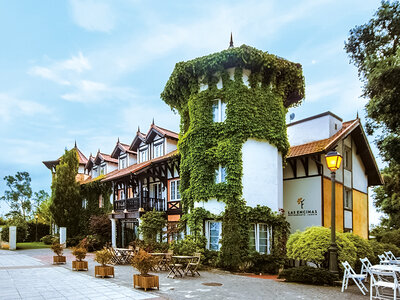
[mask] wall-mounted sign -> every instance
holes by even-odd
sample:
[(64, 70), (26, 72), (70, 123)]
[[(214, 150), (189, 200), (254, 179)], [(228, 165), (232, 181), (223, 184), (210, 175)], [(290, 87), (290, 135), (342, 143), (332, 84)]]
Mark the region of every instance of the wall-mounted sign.
[(288, 210), (287, 213), (288, 216), (313, 216), (318, 214), (318, 209), (304, 209), (306, 199), (302, 197), (301, 197), (297, 199), (297, 204), (298, 204), (300, 209), (296, 210)]

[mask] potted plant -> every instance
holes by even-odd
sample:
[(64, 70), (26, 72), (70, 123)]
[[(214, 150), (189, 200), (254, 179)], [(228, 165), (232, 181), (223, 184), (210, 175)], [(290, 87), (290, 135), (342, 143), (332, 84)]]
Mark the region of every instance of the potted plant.
[(56, 255), (57, 256), (53, 256), (53, 264), (65, 264), (66, 262), (66, 256), (63, 256), (63, 245), (59, 243), (55, 242), (54, 242), (51, 247), (51, 248)]
[(138, 270), (140, 274), (133, 274), (134, 289), (137, 286), (144, 288), (145, 292), (149, 288), (155, 288), (159, 289), (159, 277), (156, 275), (152, 275), (148, 274), (152, 267), (155, 267), (156, 261), (152, 255), (141, 249), (140, 249), (138, 253), (134, 255), (131, 261), (131, 265)]
[(81, 247), (74, 247), (72, 253), (76, 258), (76, 261), (72, 261), (72, 269), (77, 271), (82, 270), (88, 270), (88, 262), (83, 260), (86, 256), (87, 251), (85, 248)]
[(108, 249), (104, 248), (105, 249), (96, 252), (94, 260), (102, 265), (98, 266), (95, 266), (95, 277), (100, 276), (103, 278), (107, 276), (113, 276), (114, 278), (114, 268), (115, 267), (106, 265), (112, 263), (112, 255)]

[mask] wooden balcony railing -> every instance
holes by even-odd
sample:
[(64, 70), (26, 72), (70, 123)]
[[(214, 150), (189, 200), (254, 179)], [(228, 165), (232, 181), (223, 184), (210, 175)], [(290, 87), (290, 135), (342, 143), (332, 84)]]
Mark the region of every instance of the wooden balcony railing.
[(143, 197), (141, 206), (139, 197), (133, 197), (135, 198), (131, 198), (119, 200), (115, 200), (114, 203), (114, 210), (117, 211), (124, 211), (125, 209), (128, 211), (137, 211), (140, 207), (144, 208), (145, 211), (149, 211), (154, 209), (154, 207), (156, 211), (165, 211), (164, 203), (164, 199), (160, 198), (147, 197)]
[(171, 215), (180, 214), (182, 213), (181, 201), (168, 201), (167, 204), (167, 214)]

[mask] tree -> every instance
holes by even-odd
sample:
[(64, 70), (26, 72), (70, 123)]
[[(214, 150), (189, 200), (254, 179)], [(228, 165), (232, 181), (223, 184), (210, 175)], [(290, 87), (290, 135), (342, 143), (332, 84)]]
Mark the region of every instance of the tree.
[(368, 23), (356, 27), (350, 31), (350, 37), (345, 45), (345, 49), (349, 55), (352, 63), (358, 68), (359, 76), (364, 84), (364, 92), (363, 96), (369, 99), (366, 108), (368, 118), (366, 130), (368, 134), (378, 133), (376, 143), (384, 160), (388, 163), (388, 167), (383, 170), (386, 185), (374, 189), (375, 195), (375, 205), (389, 216), (387, 222), (390, 227), (400, 228), (400, 219), (397, 215), (400, 211), (400, 185), (395, 183), (400, 177), (400, 72), (400, 50), (399, 46), (400, 30), (400, 4), (397, 0), (393, 2), (383, 1), (373, 17)]
[(76, 176), (78, 171), (78, 157), (75, 147), (69, 151), (66, 150), (64, 155), (61, 157), (59, 165), (56, 168), (56, 173), (53, 179), (52, 186), (52, 194), (50, 208), (51, 214), (55, 223), (61, 227), (67, 227), (67, 234), (70, 236), (77, 236), (80, 232), (79, 224), (82, 205), (80, 195), (80, 187), (76, 180)]
[(9, 189), (4, 192), (4, 196), (0, 197), (0, 200), (7, 202), (11, 210), (7, 215), (13, 217), (21, 216), (25, 222), (27, 217), (30, 213), (32, 208), (31, 198), (32, 194), (31, 184), (31, 178), (28, 172), (17, 172), (15, 176), (5, 176), (4, 179), (8, 188)]

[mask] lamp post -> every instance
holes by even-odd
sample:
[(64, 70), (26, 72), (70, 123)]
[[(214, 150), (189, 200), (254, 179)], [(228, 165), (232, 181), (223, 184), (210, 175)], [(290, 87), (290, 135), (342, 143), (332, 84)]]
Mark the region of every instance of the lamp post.
[(36, 227), (35, 238), (35, 242), (39, 241), (38, 240), (38, 234), (37, 225), (38, 219), (38, 215), (35, 215), (36, 226), (34, 227)]
[(339, 169), (342, 160), (342, 156), (338, 152), (334, 151), (331, 151), (325, 155), (327, 166), (331, 172), (332, 191), (331, 192), (331, 244), (329, 248), (329, 271), (333, 273), (338, 273), (337, 249), (336, 240), (336, 234), (335, 229), (336, 231), (335, 220), (336, 216), (335, 215), (335, 206), (336, 208), (335, 201), (335, 172)]

